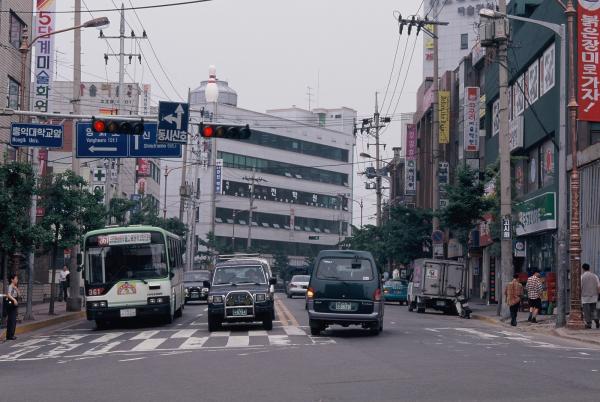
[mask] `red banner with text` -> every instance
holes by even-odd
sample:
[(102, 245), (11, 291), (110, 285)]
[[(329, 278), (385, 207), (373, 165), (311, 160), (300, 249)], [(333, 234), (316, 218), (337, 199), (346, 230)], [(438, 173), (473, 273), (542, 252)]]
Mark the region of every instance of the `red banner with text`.
[(599, 69), (600, 13), (600, 1), (596, 0), (579, 0), (578, 11), (578, 36), (577, 40), (578, 52), (578, 77), (577, 81), (579, 112), (579, 119), (585, 121), (600, 121), (600, 92), (599, 77), (600, 73)]

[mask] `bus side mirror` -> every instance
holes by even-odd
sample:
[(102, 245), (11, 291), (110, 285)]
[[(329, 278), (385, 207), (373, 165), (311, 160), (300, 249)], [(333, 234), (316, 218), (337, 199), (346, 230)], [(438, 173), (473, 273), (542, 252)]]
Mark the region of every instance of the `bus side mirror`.
[(80, 266), (83, 264), (83, 254), (79, 252), (76, 257), (77, 261), (77, 265)]

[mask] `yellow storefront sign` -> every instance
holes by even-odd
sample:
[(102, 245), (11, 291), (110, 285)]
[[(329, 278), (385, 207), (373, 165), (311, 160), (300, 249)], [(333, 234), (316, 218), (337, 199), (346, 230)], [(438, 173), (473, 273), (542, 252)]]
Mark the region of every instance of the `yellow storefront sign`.
[(450, 118), (450, 105), (449, 101), (450, 91), (438, 91), (439, 113), (439, 144), (448, 144), (450, 139), (450, 132), (449, 128)]

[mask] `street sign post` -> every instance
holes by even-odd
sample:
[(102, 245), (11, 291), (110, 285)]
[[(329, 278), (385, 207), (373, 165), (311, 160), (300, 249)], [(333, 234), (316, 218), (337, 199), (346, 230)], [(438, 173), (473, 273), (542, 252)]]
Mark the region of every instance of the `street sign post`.
[(29, 123), (11, 123), (10, 138), (10, 144), (14, 147), (34, 147), (55, 148), (59, 148), (63, 147), (64, 129), (62, 125), (33, 124)]
[(134, 135), (129, 137), (129, 156), (139, 158), (150, 158), (154, 157), (159, 158), (178, 158), (182, 156), (182, 147), (180, 143), (157, 142), (157, 123), (144, 123), (144, 135)]
[(124, 158), (128, 157), (128, 144), (127, 135), (100, 133), (93, 133), (91, 123), (77, 123), (76, 130), (77, 137), (76, 148), (76, 158)]
[(187, 143), (187, 137), (189, 114), (189, 104), (176, 102), (163, 102), (159, 102), (158, 123), (158, 136), (157, 141), (160, 142)]

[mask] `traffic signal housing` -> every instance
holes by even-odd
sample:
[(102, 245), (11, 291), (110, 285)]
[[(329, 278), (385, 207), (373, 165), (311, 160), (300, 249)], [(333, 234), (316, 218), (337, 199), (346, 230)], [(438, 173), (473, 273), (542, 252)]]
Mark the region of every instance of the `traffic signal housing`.
[(200, 123), (200, 133), (202, 137), (207, 138), (224, 138), (231, 139), (244, 140), (248, 139), (251, 135), (251, 131), (248, 124), (244, 125), (209, 124), (205, 123)]
[(129, 135), (140, 135), (144, 133), (144, 121), (142, 120), (138, 121), (110, 119), (92, 118), (92, 131), (96, 133), (124, 134)]

